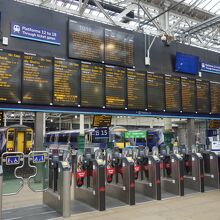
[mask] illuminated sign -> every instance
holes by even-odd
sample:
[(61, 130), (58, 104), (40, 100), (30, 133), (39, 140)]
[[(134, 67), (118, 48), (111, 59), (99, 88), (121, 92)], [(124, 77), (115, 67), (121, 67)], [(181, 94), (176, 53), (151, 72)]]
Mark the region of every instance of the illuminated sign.
[(61, 33), (57, 31), (51, 30), (45, 28), (33, 26), (31, 25), (23, 24), (15, 22), (11, 22), (11, 36), (14, 37), (30, 40), (42, 42), (51, 44), (60, 45), (61, 45)]

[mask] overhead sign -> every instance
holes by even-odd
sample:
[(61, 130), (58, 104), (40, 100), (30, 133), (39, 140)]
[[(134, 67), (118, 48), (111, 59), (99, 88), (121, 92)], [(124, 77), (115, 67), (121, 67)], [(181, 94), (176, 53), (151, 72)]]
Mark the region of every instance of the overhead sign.
[(217, 129), (220, 128), (220, 120), (211, 120), (209, 126), (209, 128), (213, 129)]
[(111, 126), (111, 122), (112, 116), (108, 115), (94, 115), (93, 122), (93, 127), (109, 127)]
[(6, 165), (16, 165), (20, 163), (20, 157), (18, 156), (7, 156), (6, 159)]
[(147, 132), (145, 131), (128, 131), (130, 132), (125, 132), (125, 138), (146, 138), (147, 136)]
[(60, 45), (61, 45), (61, 32), (56, 31), (47, 29), (46, 28), (38, 27), (26, 24), (23, 24), (15, 22), (11, 22), (11, 36), (14, 37), (30, 40), (42, 42), (51, 44)]
[(44, 154), (40, 154), (42, 155), (34, 155), (33, 158), (33, 163), (44, 163), (45, 162), (45, 158)]
[(216, 65), (209, 64), (205, 63), (201, 63), (201, 71), (205, 72), (216, 73), (216, 74), (220, 74), (220, 66)]
[(94, 132), (95, 139), (108, 138), (109, 136), (109, 128), (96, 128)]

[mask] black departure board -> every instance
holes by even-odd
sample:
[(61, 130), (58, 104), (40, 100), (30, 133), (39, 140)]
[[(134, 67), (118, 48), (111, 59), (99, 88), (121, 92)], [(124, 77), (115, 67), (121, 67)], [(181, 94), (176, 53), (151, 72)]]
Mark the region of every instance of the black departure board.
[(106, 98), (106, 107), (109, 108), (117, 108), (121, 109), (125, 108), (126, 88), (126, 71), (125, 69), (121, 67), (111, 66), (106, 65), (105, 69), (105, 73), (106, 81), (105, 79)]
[(214, 114), (220, 114), (220, 100), (219, 102), (220, 98), (220, 83), (211, 82), (210, 84), (211, 98), (211, 112)]
[(166, 111), (174, 112), (178, 112), (181, 111), (181, 80), (179, 77), (168, 75), (166, 75), (165, 78), (165, 93), (166, 107)]
[(133, 66), (134, 66), (134, 35), (130, 33), (119, 31), (107, 29), (105, 29), (105, 62), (108, 63), (116, 65)]
[(21, 54), (14, 52), (12, 52), (0, 51), (0, 102), (5, 102), (16, 103), (20, 102), (21, 96), (21, 76), (22, 58)]
[(24, 56), (23, 65), (23, 100), (22, 102), (26, 104), (37, 104), (50, 105), (52, 102), (52, 59), (47, 57), (42, 57), (35, 55), (29, 55), (25, 54)]
[(110, 127), (111, 125), (112, 116), (110, 115), (94, 115), (93, 120), (93, 127)]
[(181, 80), (182, 98), (182, 108), (183, 112), (192, 112), (192, 113), (196, 111), (196, 90), (195, 81), (196, 80), (185, 77), (182, 77)]
[(147, 93), (148, 109), (151, 110), (158, 111), (162, 111), (165, 109), (165, 105), (164, 88), (164, 75), (155, 73), (148, 73), (147, 76)]
[(79, 105), (80, 80), (80, 61), (72, 60), (71, 61), (60, 59), (55, 59), (54, 62), (54, 90), (53, 88), (54, 95), (53, 102), (55, 105), (74, 106)]
[(104, 84), (103, 80), (104, 74), (104, 66), (101, 64), (85, 62), (81, 62), (81, 105), (85, 107), (103, 107), (104, 105)]
[(196, 80), (196, 86), (197, 102), (197, 112), (200, 113), (209, 113), (210, 111), (210, 96), (209, 87), (209, 83), (208, 81)]
[(88, 60), (92, 61), (103, 62), (104, 60), (104, 28), (101, 27), (97, 25), (94, 25), (77, 21), (69, 20), (69, 57), (74, 58)]
[(146, 109), (146, 78), (146, 74), (142, 72), (138, 72), (132, 69), (127, 69), (127, 91), (128, 105), (128, 109), (133, 109), (142, 110)]

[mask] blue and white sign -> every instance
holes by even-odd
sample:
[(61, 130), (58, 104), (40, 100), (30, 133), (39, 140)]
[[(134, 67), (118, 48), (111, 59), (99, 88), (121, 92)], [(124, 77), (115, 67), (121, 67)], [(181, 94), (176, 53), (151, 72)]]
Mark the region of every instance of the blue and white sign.
[(220, 66), (209, 64), (205, 63), (201, 63), (201, 71), (206, 72), (207, 72), (213, 73), (220, 74)]
[(20, 163), (20, 157), (18, 156), (7, 156), (6, 159), (6, 165), (16, 165)]
[(94, 134), (95, 138), (95, 139), (108, 138), (109, 136), (109, 130), (110, 129), (101, 127), (99, 128), (95, 128)]
[(36, 41), (52, 44), (59, 45), (61, 45), (61, 32), (56, 31), (30, 25), (18, 23), (16, 22), (11, 22), (11, 36), (14, 37)]
[(33, 158), (33, 163), (44, 163), (45, 161), (45, 157), (42, 153), (42, 155), (34, 155)]

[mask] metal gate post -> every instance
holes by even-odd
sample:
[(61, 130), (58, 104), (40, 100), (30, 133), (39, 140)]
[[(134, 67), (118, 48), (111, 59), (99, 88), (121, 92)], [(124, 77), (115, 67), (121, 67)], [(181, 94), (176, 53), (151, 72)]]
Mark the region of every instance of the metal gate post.
[(2, 208), (2, 200), (3, 186), (3, 172), (2, 165), (0, 165), (0, 219), (3, 219), (2, 211), (3, 213)]

